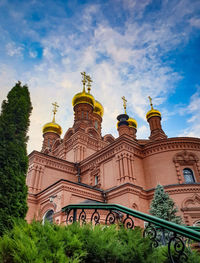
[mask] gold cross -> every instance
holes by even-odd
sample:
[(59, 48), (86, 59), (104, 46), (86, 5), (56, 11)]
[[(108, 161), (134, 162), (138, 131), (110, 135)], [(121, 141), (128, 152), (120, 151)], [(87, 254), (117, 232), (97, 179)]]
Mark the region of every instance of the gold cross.
[(127, 114), (126, 110), (126, 106), (127, 100), (126, 101), (125, 96), (122, 97), (123, 102), (123, 106), (125, 111), (125, 114)]
[(86, 75), (87, 83), (88, 81), (87, 85), (88, 89), (88, 93), (90, 94), (91, 86), (92, 79), (91, 78), (89, 75)]
[(86, 76), (86, 72), (81, 72), (82, 77), (83, 77), (82, 81), (83, 85), (83, 92), (85, 92)]
[(148, 97), (150, 102), (151, 110), (153, 109), (152, 99), (149, 95)]
[(53, 122), (55, 122), (55, 117), (57, 110), (57, 108), (60, 106), (56, 103), (58, 102), (52, 103), (53, 107), (54, 105), (53, 110), (53, 114), (54, 114), (53, 118)]

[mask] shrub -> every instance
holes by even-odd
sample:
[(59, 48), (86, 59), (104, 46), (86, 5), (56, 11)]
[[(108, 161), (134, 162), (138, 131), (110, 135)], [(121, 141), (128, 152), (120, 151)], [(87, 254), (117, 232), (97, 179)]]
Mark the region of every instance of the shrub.
[[(81, 226), (78, 224), (74, 224), (67, 226), (60, 226), (47, 223), (43, 225), (39, 222), (32, 222), (30, 225), (23, 221), (17, 221), (12, 231), (5, 233), (0, 242), (0, 262), (5, 263), (78, 263), (82, 262), (109, 263), (127, 263), (131, 262), (140, 263), (169, 263), (167, 247), (152, 248), (150, 240), (142, 237), (142, 230), (136, 227), (134, 230), (130, 230), (122, 228), (118, 228), (114, 225), (108, 227), (103, 225), (93, 226), (89, 224)], [(188, 263), (195, 263), (200, 262), (200, 257), (196, 252), (189, 255)]]

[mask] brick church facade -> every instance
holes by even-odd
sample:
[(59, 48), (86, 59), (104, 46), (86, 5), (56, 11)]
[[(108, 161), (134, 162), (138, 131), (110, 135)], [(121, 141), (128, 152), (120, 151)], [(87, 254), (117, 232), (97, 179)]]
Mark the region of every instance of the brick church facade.
[(126, 114), (126, 104), (124, 99), (125, 113), (119, 115), (117, 125), (119, 136), (115, 138), (109, 134), (102, 137), (101, 128), (103, 113), (103, 106), (90, 94), (91, 84), (91, 78), (83, 72), (83, 90), (74, 96), (72, 103), (74, 111), (74, 123), (61, 138), (62, 128), (55, 122), (56, 104), (55, 104), (53, 121), (43, 126), (43, 144), (41, 152), (33, 151), (29, 156), (29, 168), (27, 176), (28, 193), (28, 208), (27, 219), (30, 223), (31, 219), (42, 220), (50, 216), (58, 224), (65, 222), (66, 217), (61, 210), (65, 205), (89, 202), (96, 202), (121, 204), (148, 214), (155, 187), (159, 184), (163, 185), (166, 191), (175, 202), (184, 221), (188, 225), (200, 224), (200, 139), (187, 137), (168, 138), (162, 129), (161, 122), (161, 113), (153, 107), (151, 101), (151, 108), (146, 116), (150, 129), (149, 139), (137, 139), (137, 122)]

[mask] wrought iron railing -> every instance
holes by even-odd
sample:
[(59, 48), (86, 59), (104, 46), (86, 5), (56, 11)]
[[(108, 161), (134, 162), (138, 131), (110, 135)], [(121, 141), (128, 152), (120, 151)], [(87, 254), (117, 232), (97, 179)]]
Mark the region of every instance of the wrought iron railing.
[(174, 263), (175, 257), (177, 262), (187, 262), (188, 257), (186, 252), (189, 248), (188, 244), (192, 241), (200, 242), (200, 232), (193, 229), (164, 220), (151, 215), (147, 214), (116, 204), (80, 204), (68, 205), (61, 210), (66, 213), (66, 224), (72, 223), (78, 221), (82, 223), (90, 222), (96, 225), (102, 223), (107, 225), (112, 224), (118, 224), (122, 225), (127, 228), (132, 229), (135, 225), (135, 221), (140, 220), (147, 222), (143, 234), (146, 238), (148, 235), (151, 240), (154, 247), (161, 245), (168, 245), (168, 252), (171, 263)]

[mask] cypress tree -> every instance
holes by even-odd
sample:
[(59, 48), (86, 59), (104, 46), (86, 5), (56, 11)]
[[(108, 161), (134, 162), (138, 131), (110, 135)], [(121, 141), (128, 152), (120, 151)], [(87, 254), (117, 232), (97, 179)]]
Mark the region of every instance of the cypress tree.
[(7, 95), (7, 100), (3, 100), (0, 118), (0, 236), (7, 228), (9, 230), (12, 226), (15, 218), (25, 218), (27, 210), (27, 201), (26, 203), (27, 196), (26, 175), (28, 167), (28, 159), (26, 147), (28, 138), (27, 133), (30, 121), (29, 119), (32, 108), (31, 104), (29, 91), (27, 86), (22, 86), (20, 82), (18, 82)]
[(174, 202), (164, 190), (163, 186), (159, 185), (157, 185), (157, 186), (154, 193), (154, 197), (151, 203), (150, 209), (150, 213), (154, 216), (158, 217), (165, 220), (173, 222), (179, 224), (183, 221), (182, 220), (181, 216), (177, 216), (176, 214), (178, 211), (177, 207), (176, 207)]

